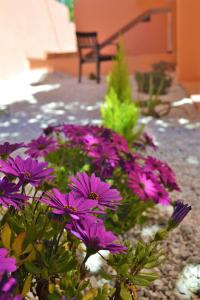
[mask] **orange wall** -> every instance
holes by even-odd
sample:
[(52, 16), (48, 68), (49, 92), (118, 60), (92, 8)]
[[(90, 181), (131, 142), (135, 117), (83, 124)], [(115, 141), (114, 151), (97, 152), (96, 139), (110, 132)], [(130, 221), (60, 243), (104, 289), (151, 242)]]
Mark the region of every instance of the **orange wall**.
[(75, 42), (74, 29), (69, 21), (69, 13), (67, 7), (59, 3), (55, 0), (0, 0), (0, 39), (1, 43), (0, 50), (0, 79), (11, 77), (28, 68), (27, 57), (43, 57), (46, 51), (73, 51), (75, 48)]
[[(102, 41), (108, 37), (141, 13), (150, 8), (154, 8), (164, 6), (171, 5), (171, 0), (94, 0), (77, 0), (75, 8), (75, 18), (77, 30), (84, 31), (98, 31), (99, 35), (99, 40)], [(155, 53), (166, 52), (167, 46), (167, 14), (159, 15), (153, 16), (151, 22), (147, 23), (141, 23), (136, 27), (124, 35), (124, 42), (127, 55), (133, 55), (149, 53)]]
[(200, 81), (200, 20), (200, 0), (177, 0), (177, 59), (178, 67), (177, 71), (178, 79), (182, 81)]

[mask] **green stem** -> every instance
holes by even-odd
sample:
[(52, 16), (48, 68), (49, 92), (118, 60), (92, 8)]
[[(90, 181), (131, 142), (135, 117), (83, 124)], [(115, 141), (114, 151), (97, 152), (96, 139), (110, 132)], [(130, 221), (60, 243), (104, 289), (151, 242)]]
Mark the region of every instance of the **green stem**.
[(58, 237), (55, 247), (55, 253), (57, 251), (61, 237), (62, 237), (64, 231), (64, 227), (63, 227)]

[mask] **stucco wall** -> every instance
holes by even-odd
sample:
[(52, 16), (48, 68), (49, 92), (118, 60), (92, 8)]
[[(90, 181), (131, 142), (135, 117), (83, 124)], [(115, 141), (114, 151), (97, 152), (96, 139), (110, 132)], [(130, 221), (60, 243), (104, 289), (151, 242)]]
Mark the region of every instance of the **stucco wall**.
[[(148, 9), (157, 7), (168, 6), (171, 1), (169, 0), (112, 0), (80, 0), (75, 2), (75, 20), (77, 29), (81, 31), (97, 31), (99, 34), (99, 38), (100, 42), (104, 40), (114, 33), (134, 18)], [(127, 33), (123, 37), (127, 55), (147, 54), (166, 52), (167, 48), (167, 14), (163, 15), (159, 15), (153, 16), (151, 22), (141, 23), (136, 27)]]
[(178, 79), (182, 81), (199, 81), (200, 84), (200, 0), (178, 0), (177, 5), (177, 60), (178, 66), (177, 71)]
[(26, 57), (43, 57), (46, 51), (74, 51), (75, 45), (74, 27), (69, 21), (69, 15), (67, 7), (59, 3), (55, 0), (0, 0), (0, 39), (1, 43), (0, 52), (0, 79), (11, 77), (24, 70), (28, 67)]

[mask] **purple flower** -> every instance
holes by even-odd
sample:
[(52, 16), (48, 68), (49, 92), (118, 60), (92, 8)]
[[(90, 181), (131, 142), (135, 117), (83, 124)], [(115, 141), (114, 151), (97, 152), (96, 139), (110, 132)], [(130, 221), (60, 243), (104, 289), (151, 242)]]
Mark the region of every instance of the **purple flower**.
[(89, 133), (85, 135), (85, 137), (84, 135), (82, 139), (84, 146), (85, 144), (86, 150), (89, 150), (92, 146), (97, 145), (100, 143), (101, 143), (101, 142), (100, 138), (98, 138), (92, 134)]
[(112, 136), (114, 147), (118, 150), (116, 151), (127, 153), (129, 153), (129, 149), (128, 144), (126, 140), (123, 136), (121, 136), (114, 132)]
[(180, 189), (176, 181), (176, 177), (172, 169), (165, 163), (163, 163), (160, 168), (159, 170), (160, 174), (160, 177), (161, 181), (164, 185), (165, 186), (172, 191), (174, 190), (179, 191), (180, 191)]
[(22, 300), (22, 297), (20, 296), (21, 295), (13, 296), (9, 293), (4, 294), (0, 295), (0, 300)]
[(145, 133), (144, 133), (142, 137), (136, 142), (132, 145), (135, 147), (142, 150), (145, 150), (147, 146), (149, 146), (153, 148), (155, 150), (157, 150), (157, 147), (153, 139), (149, 134)]
[(99, 166), (105, 165), (109, 165), (114, 168), (118, 164), (119, 158), (114, 148), (108, 144), (101, 144), (96, 147), (93, 147), (88, 153), (89, 157), (93, 158), (93, 161)]
[(48, 164), (47, 162), (40, 162), (29, 157), (30, 158), (23, 159), (19, 156), (17, 156), (14, 160), (11, 156), (6, 162), (0, 160), (0, 171), (8, 175), (14, 176), (19, 178), (22, 184), (26, 184), (30, 183), (31, 185), (36, 186), (40, 185), (43, 180), (48, 180), (52, 178), (51, 174), (53, 170), (53, 168), (47, 168)]
[(43, 129), (43, 133), (47, 136), (53, 133), (58, 126), (56, 126), (48, 125), (47, 127)]
[(65, 124), (58, 130), (64, 133), (67, 138), (71, 141), (72, 145), (74, 145), (81, 144), (83, 136), (85, 136), (88, 132), (86, 128), (84, 126), (78, 125)]
[(125, 158), (122, 158), (120, 162), (121, 166), (127, 174), (133, 171), (135, 172), (139, 172), (141, 169), (139, 160), (143, 160), (143, 156), (141, 154), (135, 153), (134, 154), (130, 153), (128, 154), (127, 154)]
[(155, 170), (159, 171), (163, 164), (163, 162), (159, 160), (154, 157), (150, 156), (149, 155), (146, 159), (146, 167), (149, 168), (150, 171)]
[(81, 240), (86, 245), (87, 249), (87, 253), (92, 254), (96, 253), (100, 250), (108, 250), (112, 253), (115, 254), (126, 251), (126, 247), (123, 246), (114, 242), (118, 238), (110, 231), (106, 231), (105, 226), (104, 228), (103, 222), (95, 222), (88, 219), (84, 219), (75, 223), (71, 230), (70, 229), (71, 233)]
[(158, 172), (160, 179), (160, 181), (163, 185), (171, 190), (181, 191), (176, 182), (176, 177), (173, 171), (168, 165), (168, 164), (153, 157), (149, 156), (148, 156), (146, 160), (146, 165), (144, 169), (147, 171), (152, 172), (153, 170)]
[(97, 211), (92, 211), (93, 208), (97, 206), (98, 202), (93, 200), (77, 199), (75, 199), (73, 194), (72, 192), (68, 194), (63, 194), (57, 189), (53, 189), (52, 192), (48, 192), (42, 197), (41, 201), (47, 204), (52, 208), (53, 208), (52, 212), (56, 214), (66, 214), (70, 215), (73, 219), (79, 219), (84, 216), (88, 214), (94, 213)]
[(0, 248), (0, 300), (20, 300), (22, 299), (20, 295), (16, 296), (13, 296), (12, 293), (13, 288), (16, 286), (16, 282), (15, 278), (12, 277), (8, 274), (17, 270), (16, 262), (16, 259), (14, 258), (8, 257), (8, 253), (7, 249), (3, 248)]
[(27, 144), (28, 149), (25, 153), (29, 154), (30, 156), (34, 158), (43, 157), (47, 156), (49, 153), (55, 151), (58, 147), (58, 145), (56, 141), (53, 137), (49, 137), (42, 135), (37, 139), (33, 139), (29, 144)]
[(4, 159), (13, 152), (18, 149), (23, 147), (24, 145), (24, 143), (19, 143), (11, 144), (7, 142), (4, 142), (6, 143), (0, 145), (0, 155), (2, 158), (3, 159)]
[(143, 135), (145, 145), (150, 146), (155, 150), (157, 150), (158, 147), (157, 146), (154, 141), (153, 137), (152, 137), (148, 134), (145, 132)]
[(193, 208), (187, 204), (185, 204), (179, 200), (178, 202), (177, 200), (174, 206), (174, 211), (170, 219), (169, 223), (168, 228), (171, 229), (179, 225), (190, 211)]
[(84, 172), (82, 173), (77, 173), (77, 179), (73, 177), (70, 177), (72, 183), (70, 186), (74, 193), (76, 198), (81, 199), (98, 201), (98, 207), (103, 208), (103, 207), (107, 207), (112, 210), (116, 208), (116, 206), (120, 205), (119, 202), (122, 199), (119, 192), (115, 189), (111, 189), (110, 185), (106, 183), (101, 181), (100, 178), (95, 176), (93, 173), (91, 177), (90, 177)]
[(133, 172), (129, 174), (129, 186), (133, 191), (141, 200), (145, 200), (154, 199), (156, 195), (156, 187), (154, 182), (149, 178), (147, 176), (145, 173), (135, 172)]
[(113, 170), (118, 166), (119, 162), (119, 157), (115, 149), (110, 144), (106, 143), (107, 144), (103, 143), (102, 144), (98, 144), (96, 147), (92, 147), (87, 153), (90, 158), (92, 158), (92, 162), (94, 166), (95, 170), (98, 170), (101, 177), (106, 178), (112, 176)]
[(17, 269), (16, 264), (16, 259), (14, 258), (7, 257), (8, 253), (7, 249), (3, 248), (0, 248), (0, 275), (4, 274), (6, 272), (13, 272)]
[(155, 202), (158, 203), (159, 203), (165, 206), (169, 204), (171, 200), (169, 197), (168, 193), (165, 190), (165, 189), (158, 185), (157, 188), (155, 199)]
[(0, 179), (0, 204), (1, 204), (5, 207), (9, 207), (10, 205), (17, 209), (21, 208), (22, 205), (24, 205), (24, 201), (28, 199), (29, 198), (19, 193), (17, 193), (19, 189), (19, 185), (14, 184), (16, 183), (9, 182), (8, 178), (4, 177), (5, 178)]

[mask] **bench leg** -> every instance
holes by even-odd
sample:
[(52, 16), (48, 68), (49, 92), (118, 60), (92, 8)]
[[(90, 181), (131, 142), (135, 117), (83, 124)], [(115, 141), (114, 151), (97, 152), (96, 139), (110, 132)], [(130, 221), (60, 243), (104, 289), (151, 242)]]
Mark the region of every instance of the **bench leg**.
[(79, 62), (79, 77), (78, 82), (81, 83), (82, 79), (82, 64), (83, 63)]
[(96, 66), (96, 78), (98, 85), (100, 82), (100, 61), (97, 61)]

